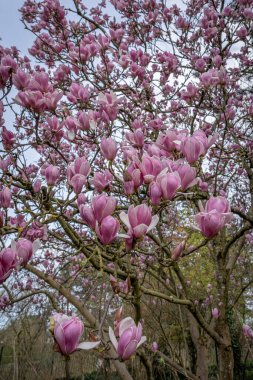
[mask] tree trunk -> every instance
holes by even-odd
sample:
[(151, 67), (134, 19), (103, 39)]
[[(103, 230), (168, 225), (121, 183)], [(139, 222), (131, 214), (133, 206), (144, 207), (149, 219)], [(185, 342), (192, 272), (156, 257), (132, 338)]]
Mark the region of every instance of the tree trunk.
[(190, 312), (188, 312), (188, 317), (191, 337), (196, 351), (196, 360), (195, 364), (196, 372), (196, 376), (201, 380), (208, 380), (208, 375), (209, 353), (209, 348), (210, 340), (200, 327), (199, 327), (197, 322)]
[(221, 346), (219, 347), (218, 348), (218, 353), (219, 367), (218, 365), (219, 380), (233, 380), (233, 370), (234, 366), (233, 353), (232, 346)]
[(224, 340), (224, 345), (218, 345), (218, 368), (219, 380), (233, 380), (234, 362), (233, 350), (232, 346), (230, 333), (228, 324), (224, 321), (218, 321), (217, 330)]

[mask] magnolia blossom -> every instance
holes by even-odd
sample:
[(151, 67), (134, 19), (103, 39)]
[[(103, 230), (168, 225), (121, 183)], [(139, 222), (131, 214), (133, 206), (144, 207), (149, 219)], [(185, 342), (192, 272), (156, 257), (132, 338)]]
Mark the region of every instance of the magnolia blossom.
[(115, 159), (117, 152), (117, 145), (116, 143), (111, 137), (107, 138), (103, 137), (101, 142), (100, 149), (103, 156), (107, 159), (111, 161), (112, 161)]
[(243, 324), (243, 332), (244, 336), (249, 338), (253, 339), (253, 330), (250, 328), (251, 327), (245, 324)]
[(50, 186), (54, 186), (58, 180), (60, 176), (60, 171), (58, 167), (51, 165), (49, 165), (45, 170), (45, 175), (47, 183)]
[(177, 261), (181, 256), (185, 248), (185, 241), (183, 241), (175, 247), (171, 252), (171, 258), (173, 261)]
[(211, 197), (207, 202), (204, 209), (200, 202), (200, 208), (201, 212), (196, 215), (195, 219), (198, 224), (201, 231), (207, 238), (211, 238), (218, 234), (219, 231), (227, 224), (231, 221), (233, 215), (230, 211), (230, 207), (228, 201), (223, 197), (220, 196), (216, 197)]
[(17, 253), (16, 254), (17, 260), (19, 264), (21, 264), (25, 265), (31, 258), (34, 252), (39, 248), (40, 243), (39, 239), (32, 242), (30, 240), (23, 238), (21, 238), (16, 241), (13, 241), (11, 245), (12, 250)]
[(120, 218), (124, 224), (128, 227), (128, 235), (136, 238), (140, 238), (142, 237), (156, 226), (159, 220), (158, 214), (152, 217), (151, 208), (144, 204), (140, 205), (135, 207), (131, 205), (128, 210), (128, 215), (124, 212), (120, 212)]
[(134, 321), (131, 317), (127, 317), (122, 320), (117, 326), (118, 330), (118, 341), (113, 330), (110, 326), (109, 329), (109, 333), (110, 339), (120, 359), (125, 360), (129, 359), (133, 355), (140, 345), (146, 341), (146, 337), (142, 335), (142, 326), (140, 322), (136, 325)]
[(212, 308), (212, 314), (213, 318), (218, 319), (220, 315), (220, 312), (218, 308), (214, 308), (213, 310)]
[(100, 341), (92, 342), (85, 342), (79, 343), (79, 342), (84, 330), (84, 326), (80, 319), (76, 317), (71, 317), (60, 313), (56, 313), (51, 317), (50, 322), (51, 324), (50, 329), (52, 332), (55, 340), (58, 345), (59, 351), (64, 355), (69, 355), (79, 349), (83, 349), (87, 350), (95, 348), (100, 344)]
[(96, 228), (96, 232), (100, 240), (103, 244), (110, 244), (115, 238), (119, 230), (120, 226), (119, 221), (115, 218), (109, 215), (104, 218), (103, 218), (101, 223), (100, 226), (97, 222)]
[(12, 271), (13, 267), (14, 269), (16, 265), (16, 254), (13, 249), (9, 248), (5, 248), (0, 251), (0, 284), (4, 282), (10, 275)]
[(95, 229), (97, 221), (100, 224), (104, 218), (110, 215), (114, 212), (115, 209), (117, 204), (117, 200), (113, 197), (108, 196), (104, 194), (102, 194), (98, 196), (93, 198), (91, 202), (91, 207), (80, 204), (79, 209), (81, 217), (90, 228)]
[(0, 207), (6, 208), (10, 207), (11, 201), (11, 192), (9, 188), (5, 187), (0, 191)]

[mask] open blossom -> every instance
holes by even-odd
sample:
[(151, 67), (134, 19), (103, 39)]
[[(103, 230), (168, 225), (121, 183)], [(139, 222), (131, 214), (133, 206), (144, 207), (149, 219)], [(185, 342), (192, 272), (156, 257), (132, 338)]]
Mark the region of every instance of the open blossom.
[(211, 197), (207, 202), (205, 208), (201, 205), (201, 212), (196, 215), (195, 219), (199, 226), (201, 231), (207, 238), (211, 238), (218, 234), (219, 231), (227, 224), (231, 221), (233, 215), (230, 211), (230, 207), (228, 202), (225, 197), (217, 196), (219, 197)]
[(30, 240), (23, 238), (21, 238), (16, 241), (13, 241), (11, 245), (12, 250), (16, 253), (17, 263), (25, 265), (30, 260), (33, 254), (39, 247), (39, 240), (36, 240), (32, 242)]
[(80, 319), (76, 317), (70, 317), (63, 314), (57, 313), (52, 316), (50, 321), (51, 323), (50, 329), (52, 332), (55, 340), (58, 345), (59, 351), (64, 355), (69, 355), (79, 349), (87, 349), (85, 350), (96, 348), (100, 343), (100, 341), (92, 342), (85, 342), (79, 343), (79, 342), (84, 330), (84, 326)]
[(136, 351), (140, 345), (146, 341), (146, 337), (142, 335), (142, 326), (140, 322), (136, 325), (134, 321), (131, 317), (127, 317), (120, 322), (118, 326), (118, 341), (113, 330), (110, 326), (109, 329), (109, 333), (110, 339), (120, 359), (125, 360), (129, 359)]
[(128, 215), (124, 212), (120, 212), (120, 218), (125, 225), (127, 226), (128, 230), (128, 235), (136, 238), (140, 238), (142, 237), (156, 226), (159, 220), (158, 214), (152, 217), (151, 208), (144, 204), (135, 207), (131, 205), (128, 210)]
[(110, 188), (112, 180), (113, 180), (113, 176), (107, 169), (102, 172), (95, 172), (94, 175), (92, 182), (94, 187), (96, 191), (101, 192), (107, 188)]

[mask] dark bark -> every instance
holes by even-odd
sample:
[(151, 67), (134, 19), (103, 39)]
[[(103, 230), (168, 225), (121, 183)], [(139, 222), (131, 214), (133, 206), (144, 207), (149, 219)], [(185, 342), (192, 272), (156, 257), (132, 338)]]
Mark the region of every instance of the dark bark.
[(201, 380), (208, 380), (208, 375), (209, 353), (209, 348), (210, 340), (204, 332), (200, 327), (195, 319), (190, 312), (189, 314), (188, 312), (188, 318), (190, 330), (192, 341), (194, 345), (196, 353), (195, 372), (197, 377)]

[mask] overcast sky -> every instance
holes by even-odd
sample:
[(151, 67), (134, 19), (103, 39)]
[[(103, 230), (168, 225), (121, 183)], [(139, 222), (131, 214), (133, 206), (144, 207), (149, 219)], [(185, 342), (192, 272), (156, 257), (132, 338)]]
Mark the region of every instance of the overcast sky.
[[(0, 41), (0, 45), (3, 45), (5, 47), (15, 46), (24, 54), (28, 54), (28, 48), (31, 47), (33, 41), (35, 37), (29, 31), (25, 30), (23, 25), (20, 19), (21, 15), (18, 9), (20, 9), (24, 2), (24, 0), (0, 0), (0, 37), (3, 41)], [(93, 6), (99, 2), (98, 0), (85, 0), (85, 6)], [(71, 0), (61, 0), (60, 3), (66, 7), (68, 7), (74, 2)]]

